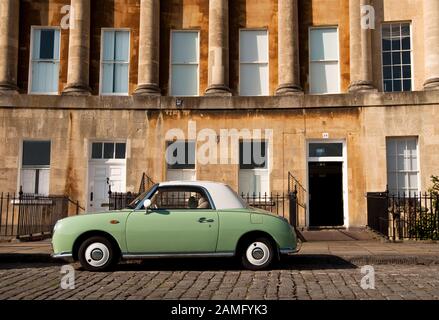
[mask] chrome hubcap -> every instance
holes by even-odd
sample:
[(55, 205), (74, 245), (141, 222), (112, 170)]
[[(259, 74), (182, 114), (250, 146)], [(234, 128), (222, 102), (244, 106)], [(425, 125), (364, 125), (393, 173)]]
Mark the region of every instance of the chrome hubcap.
[(85, 258), (88, 264), (94, 267), (100, 267), (106, 264), (108, 261), (110, 257), (110, 253), (108, 247), (102, 243), (91, 243), (87, 248), (85, 252)]
[(265, 243), (261, 242), (254, 242), (247, 248), (246, 253), (246, 257), (248, 261), (252, 264), (256, 266), (260, 266), (263, 265), (269, 260), (270, 256), (270, 251), (268, 247)]

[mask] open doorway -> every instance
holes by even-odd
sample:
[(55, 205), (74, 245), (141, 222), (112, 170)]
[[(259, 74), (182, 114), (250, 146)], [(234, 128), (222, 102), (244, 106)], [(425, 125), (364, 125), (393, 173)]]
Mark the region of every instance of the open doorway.
[(308, 143), (308, 209), (307, 227), (346, 227), (348, 223), (347, 194), (346, 192), (347, 186), (345, 147), (344, 141), (328, 141), (313, 141)]

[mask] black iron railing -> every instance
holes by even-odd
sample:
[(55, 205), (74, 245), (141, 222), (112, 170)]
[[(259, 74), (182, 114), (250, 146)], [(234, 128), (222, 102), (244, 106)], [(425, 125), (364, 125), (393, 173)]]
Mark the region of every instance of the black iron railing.
[(302, 225), (305, 223), (306, 212), (307, 208), (306, 203), (306, 190), (300, 182), (293, 176), (291, 172), (288, 172), (288, 193), (291, 199), (292, 199), (292, 203), (290, 213), (290, 222), (293, 226), (298, 227), (300, 223), (299, 222), (300, 218), (299, 216), (303, 217)]
[(392, 195), (387, 192), (381, 193), (370, 193), (367, 195), (368, 201), (368, 223), (369, 227), (376, 231), (393, 240), (413, 239), (418, 240), (439, 240), (439, 194), (433, 193), (419, 193), (406, 195), (404, 194)]
[(78, 203), (71, 200), (66, 196), (46, 196), (31, 194), (25, 194), (21, 192), (19, 193), (0, 193), (0, 238), (29, 238), (51, 236), (54, 225), (57, 221), (71, 214), (79, 214), (79, 210), (83, 210)]
[(290, 213), (291, 207), (294, 203), (294, 199), (292, 199), (293, 194), (275, 193), (265, 194), (257, 193), (253, 193), (251, 194), (241, 194), (241, 197), (247, 202), (249, 206), (264, 210), (277, 215), (281, 216), (285, 218), (290, 218)]

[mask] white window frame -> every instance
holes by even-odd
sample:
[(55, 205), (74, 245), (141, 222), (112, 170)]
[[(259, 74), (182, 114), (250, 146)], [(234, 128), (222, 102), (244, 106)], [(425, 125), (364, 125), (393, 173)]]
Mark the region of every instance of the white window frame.
[[(381, 78), (382, 92), (388, 93), (399, 92), (397, 91), (386, 92), (385, 89), (384, 83), (383, 60), (383, 25), (404, 24), (409, 24), (410, 30), (410, 45), (411, 67), (411, 91), (400, 91), (403, 92), (409, 92), (416, 91), (414, 87), (415, 83), (415, 79), (414, 66), (415, 62), (414, 58), (413, 41), (413, 30), (412, 21), (387, 21), (389, 22), (384, 22), (381, 24), (380, 31), (380, 54), (381, 68), (380, 70), (381, 74)], [(393, 80), (393, 75), (392, 77), (392, 82)]]
[[(169, 96), (173, 96), (172, 81), (173, 63), (172, 59), (173, 45), (172, 37), (173, 33), (197, 33), (198, 45), (197, 67), (197, 95), (179, 95), (179, 97), (196, 97), (200, 96), (200, 67), (201, 49), (201, 45), (200, 30), (194, 29), (170, 29), (170, 41), (169, 64), (169, 78), (168, 82), (169, 92)], [(174, 64), (176, 65), (195, 65), (195, 63), (186, 63), (184, 64)]]
[[(19, 170), (17, 178), (17, 194), (20, 190), (20, 189), (22, 178), (22, 171), (25, 170), (48, 170), (49, 172), (49, 183), (48, 187), (49, 193), (50, 195), (50, 178), (52, 162), (53, 152), (53, 143), (52, 139), (48, 138), (46, 140), (43, 136), (43, 138), (28, 138), (20, 139), (19, 144)], [(25, 140), (27, 142), (50, 142), (50, 163), (48, 167), (46, 168), (42, 167), (38, 168), (27, 167), (23, 167), (23, 162), (24, 144)]]
[[(30, 52), (29, 61), (28, 85), (28, 95), (59, 95), (59, 87), (60, 83), (59, 81), (61, 64), (60, 63), (61, 55), (62, 35), (60, 27), (52, 26), (31, 26)], [(56, 92), (32, 92), (32, 83), (33, 79), (32, 75), (33, 69), (33, 63), (39, 61), (53, 61), (54, 63), (58, 63), (59, 67), (58, 78), (58, 88)], [(59, 59), (57, 60), (53, 59), (49, 60), (33, 60), (34, 36), (35, 30), (59, 30), (59, 54), (58, 52)]]
[[(309, 95), (322, 95), (341, 94), (341, 74), (340, 51), (341, 53), (340, 46), (340, 31), (338, 25), (328, 25), (326, 26), (315, 26), (309, 27), (308, 32), (308, 41), (309, 45), (308, 60), (309, 58), (308, 66), (309, 88)], [(320, 60), (312, 61), (311, 56), (312, 49), (311, 46), (311, 34), (312, 30), (317, 30), (320, 29), (336, 29), (337, 33), (338, 55), (338, 60)], [(338, 89), (337, 87), (338, 92), (314, 93), (311, 90), (312, 86), (311, 63), (325, 63), (327, 62), (337, 62), (338, 68), (338, 72), (337, 76), (338, 78)]]
[[(260, 96), (270, 96), (270, 45), (269, 47), (270, 42), (270, 38), (269, 29), (267, 28), (240, 28), (239, 31), (239, 43), (238, 41), (239, 50), (238, 48), (239, 54), (238, 61), (239, 65), (238, 70), (238, 76), (239, 80), (238, 83), (238, 95), (241, 96), (241, 64), (253, 65), (258, 64), (256, 65), (261, 65), (266, 64), (267, 66), (268, 83), (267, 84), (268, 88), (267, 89), (267, 95), (257, 95)], [(268, 50), (267, 55), (268, 59), (267, 62), (263, 62), (259, 61), (255, 62), (241, 62), (241, 52), (240, 48), (241, 40), (241, 32), (243, 31), (265, 31), (267, 35), (267, 48)]]
[[(101, 28), (101, 32), (100, 61), (100, 65), (99, 88), (99, 95), (104, 96), (128, 96), (130, 91), (130, 73), (131, 51), (131, 28)], [(103, 67), (104, 63), (103, 59), (104, 47), (104, 33), (107, 32), (111, 32), (111, 31), (115, 32), (120, 31), (124, 32), (128, 32), (129, 36), (128, 53), (128, 61), (126, 62), (112, 62), (114, 64), (118, 63), (121, 64), (128, 64), (127, 81), (127, 89), (128, 89), (126, 93), (102, 93), (103, 85)], [(109, 63), (111, 62), (106, 62)]]
[[(266, 168), (243, 169), (240, 168), (240, 162), (238, 165), (238, 192), (240, 188), (239, 184), (239, 180), (240, 172), (252, 172), (256, 173), (259, 172), (267, 174), (267, 184), (268, 182), (267, 191), (267, 196), (269, 196), (271, 191), (271, 164), (270, 159), (271, 159), (270, 155), (271, 153), (269, 140), (268, 138), (266, 139), (263, 138), (259, 139), (247, 139), (239, 140), (238, 145), (238, 157), (240, 160), (240, 146), (241, 142), (251, 143), (258, 142), (265, 142), (266, 146), (266, 156), (265, 154), (266, 162)], [(261, 192), (261, 196), (265, 196), (265, 192)], [(249, 197), (253, 195), (253, 193), (249, 193)]]
[[(390, 172), (388, 167), (387, 166), (388, 158), (387, 141), (391, 139), (395, 140), (399, 140), (416, 139), (416, 147), (417, 167), (417, 171), (407, 171), (407, 170), (391, 172), (394, 174), (399, 175), (397, 174), (402, 173), (405, 175), (412, 173), (417, 173), (417, 193), (421, 192), (421, 164), (420, 155), (419, 140), (419, 136), (386, 136), (385, 140), (386, 146), (386, 177), (387, 185), (388, 187), (389, 174)], [(406, 193), (407, 188), (403, 188), (404, 194)], [(398, 185), (398, 192), (401, 192), (399, 187)], [(395, 156), (398, 157), (398, 155)], [(407, 193), (406, 196), (408, 196)]]

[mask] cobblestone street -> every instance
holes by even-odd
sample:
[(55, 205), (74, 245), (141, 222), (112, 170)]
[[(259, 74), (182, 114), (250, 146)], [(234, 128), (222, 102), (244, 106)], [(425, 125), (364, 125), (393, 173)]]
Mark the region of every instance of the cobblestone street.
[[(66, 290), (61, 288), (61, 265), (49, 264), (0, 264), (0, 299), (126, 299), (130, 300), (145, 299), (355, 299), (439, 299), (439, 266), (405, 265), (375, 265), (375, 290), (363, 290), (360, 285), (362, 277), (361, 268), (350, 264), (297, 266), (291, 263), (285, 263), (270, 271), (255, 272), (240, 270), (227, 261), (207, 261), (190, 261), (191, 265), (179, 264), (175, 261), (138, 264), (121, 264), (113, 272), (103, 273), (92, 273), (83, 271), (75, 264), (75, 289)], [(217, 265), (222, 265), (227, 271), (218, 269)]]

